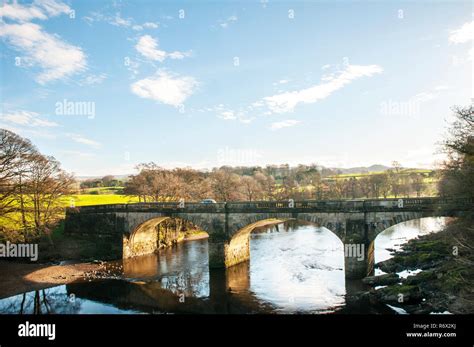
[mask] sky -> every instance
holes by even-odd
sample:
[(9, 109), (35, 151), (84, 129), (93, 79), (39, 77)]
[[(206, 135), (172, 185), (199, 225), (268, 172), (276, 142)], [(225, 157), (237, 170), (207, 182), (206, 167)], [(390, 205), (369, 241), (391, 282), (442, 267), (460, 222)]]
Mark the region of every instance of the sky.
[(227, 165), (308, 164), (315, 163), (329, 167), (350, 167), (399, 162), (406, 167), (434, 168), (441, 159), (438, 146), (452, 117), (451, 106), (468, 106), (473, 100), (474, 23), (472, 2), (468, 1), (238, 1), (83, 1), (36, 0), (32, 1), (4, 1), (0, 8), (0, 127), (13, 131), (31, 140), (42, 153), (53, 156), (61, 162), (64, 169), (79, 176), (121, 175), (134, 173), (137, 164), (152, 161), (166, 168), (189, 166), (198, 169)]

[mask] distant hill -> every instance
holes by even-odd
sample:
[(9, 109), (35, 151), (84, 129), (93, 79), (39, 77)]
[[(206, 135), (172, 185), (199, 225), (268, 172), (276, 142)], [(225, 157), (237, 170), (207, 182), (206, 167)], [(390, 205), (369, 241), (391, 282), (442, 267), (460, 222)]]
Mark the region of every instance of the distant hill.
[(363, 167), (343, 168), (331, 168), (331, 170), (334, 170), (339, 171), (343, 174), (357, 174), (362, 173), (377, 172), (381, 172), (390, 169), (390, 167), (378, 164), (377, 164), (367, 167)]
[[(100, 179), (105, 176), (75, 176), (75, 179), (80, 182), (83, 181), (95, 179)], [(112, 173), (112, 176), (114, 176), (115, 179), (122, 180), (127, 179), (130, 175), (125, 174), (119, 175), (114, 175)]]

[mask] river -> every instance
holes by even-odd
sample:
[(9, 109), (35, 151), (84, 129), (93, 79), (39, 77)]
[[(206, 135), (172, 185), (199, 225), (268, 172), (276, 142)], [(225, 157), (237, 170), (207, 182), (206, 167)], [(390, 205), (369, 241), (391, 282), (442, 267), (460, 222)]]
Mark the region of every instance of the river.
[[(55, 313), (78, 314), (100, 313), (115, 314), (144, 313), (346, 313), (395, 313), (386, 305), (374, 307), (370, 303), (351, 301), (352, 294), (367, 289), (360, 281), (346, 281), (344, 277), (344, 254), (342, 242), (328, 229), (294, 221), (258, 229), (251, 234), (251, 260), (226, 270), (208, 270), (208, 244), (206, 239), (185, 242), (154, 255), (107, 263), (108, 278), (58, 286), (39, 291), (26, 293), (0, 300), (0, 313)], [(441, 230), (445, 223), (444, 218), (426, 218), (399, 224), (384, 231), (375, 239), (375, 262), (391, 258), (390, 249), (399, 249), (400, 245), (417, 236)], [(382, 272), (376, 269), (376, 274)]]

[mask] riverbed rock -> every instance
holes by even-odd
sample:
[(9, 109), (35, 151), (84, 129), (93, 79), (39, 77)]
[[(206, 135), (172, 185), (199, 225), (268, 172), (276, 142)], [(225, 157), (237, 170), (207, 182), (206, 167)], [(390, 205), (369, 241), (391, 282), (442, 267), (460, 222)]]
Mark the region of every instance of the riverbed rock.
[(379, 300), (385, 303), (402, 305), (407, 304), (416, 304), (421, 302), (423, 296), (421, 291), (418, 286), (401, 285), (394, 285), (383, 288), (376, 291), (376, 295)]
[(366, 284), (372, 286), (391, 285), (400, 282), (400, 279), (398, 275), (393, 273), (383, 274), (385, 275), (375, 276), (369, 276), (363, 279), (362, 281)]
[(392, 258), (381, 262), (377, 263), (377, 267), (384, 272), (389, 273), (395, 273), (404, 270), (403, 266), (399, 263), (394, 260), (394, 258)]
[(404, 284), (409, 285), (416, 285), (423, 284), (427, 282), (437, 278), (437, 274), (435, 271), (431, 270), (427, 270), (421, 272), (416, 275), (409, 276), (405, 279), (403, 281)]

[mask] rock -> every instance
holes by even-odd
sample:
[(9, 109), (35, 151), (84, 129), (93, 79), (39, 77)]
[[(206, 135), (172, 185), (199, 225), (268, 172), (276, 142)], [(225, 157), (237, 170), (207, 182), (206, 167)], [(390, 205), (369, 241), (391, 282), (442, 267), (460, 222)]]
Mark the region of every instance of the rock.
[(392, 304), (416, 304), (422, 301), (423, 294), (418, 286), (402, 285), (394, 285), (388, 287), (382, 288), (376, 291), (376, 294), (379, 300), (385, 303)]
[(417, 285), (437, 278), (437, 274), (432, 270), (427, 270), (429, 271), (423, 271), (419, 273), (416, 275), (408, 276), (403, 282), (404, 284), (411, 285)]
[(388, 273), (390, 274), (386, 274), (378, 276), (369, 276), (363, 279), (362, 281), (366, 284), (373, 286), (386, 285), (391, 285), (400, 282), (400, 277), (396, 274)]
[(376, 265), (384, 272), (389, 273), (393, 273), (402, 271), (404, 269), (402, 265), (395, 261), (394, 258), (391, 258), (387, 260), (379, 263)]

